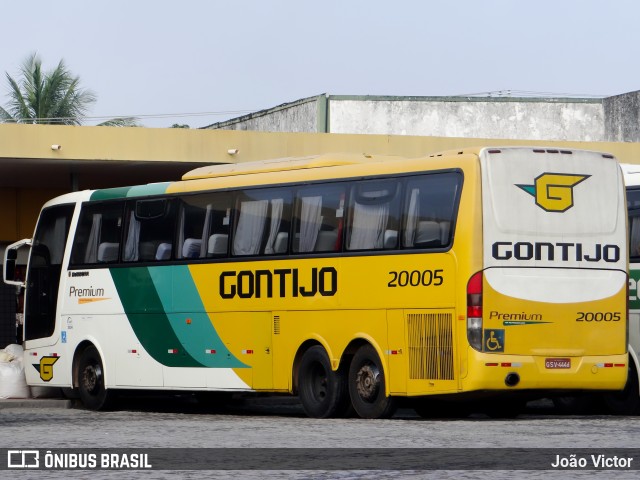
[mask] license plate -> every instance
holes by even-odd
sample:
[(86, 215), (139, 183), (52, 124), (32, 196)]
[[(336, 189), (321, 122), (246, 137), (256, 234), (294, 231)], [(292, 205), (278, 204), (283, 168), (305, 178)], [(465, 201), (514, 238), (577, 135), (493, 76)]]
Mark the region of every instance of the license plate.
[(545, 361), (545, 369), (571, 369), (571, 360), (568, 358), (546, 358)]

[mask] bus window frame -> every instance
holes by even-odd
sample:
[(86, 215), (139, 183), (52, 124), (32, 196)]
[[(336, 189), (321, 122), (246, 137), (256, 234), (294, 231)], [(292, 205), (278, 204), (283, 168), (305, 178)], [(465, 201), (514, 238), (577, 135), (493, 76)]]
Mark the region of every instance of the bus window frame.
[[(404, 172), (390, 176), (385, 174), (379, 175), (317, 180), (301, 183), (289, 183), (243, 186), (228, 188), (214, 189), (130, 198), (123, 198), (83, 202), (81, 206), (119, 202), (123, 203), (123, 224), (121, 228), (121, 239), (118, 260), (112, 263), (85, 264), (81, 263), (68, 265), (69, 270), (120, 267), (130, 267), (134, 265), (145, 265), (232, 262), (260, 261), (278, 258), (295, 259), (309, 257), (357, 256), (380, 255), (439, 253), (449, 251), (453, 246), (464, 182), (464, 172), (460, 167)], [(383, 249), (348, 250), (345, 244), (349, 219), (352, 190), (349, 185), (360, 181), (379, 181), (392, 180), (397, 181), (399, 209), (400, 234), (404, 228), (406, 211), (406, 184), (410, 178), (443, 174), (455, 174), (459, 179), (451, 208), (452, 217), (448, 244), (435, 247), (404, 247), (399, 239), (394, 248)], [(233, 255), (231, 243), (234, 239), (238, 212), (238, 203), (241, 192), (259, 190), (268, 191), (274, 189), (287, 189), (290, 195), (289, 237), (286, 251), (281, 253), (248, 255)], [(220, 195), (225, 194), (231, 196), (229, 222), (229, 243), (226, 254), (193, 258), (186, 258), (176, 255), (179, 230), (180, 210), (185, 198), (207, 194)], [(322, 188), (322, 184), (337, 188), (344, 185), (345, 198), (343, 215), (344, 224), (340, 239), (340, 248), (332, 251), (295, 252), (292, 247), (292, 236), (296, 229), (298, 196), (300, 191), (310, 188)], [(174, 225), (172, 240), (172, 258), (168, 260), (123, 260), (124, 248), (129, 228), (128, 215), (136, 208), (129, 206), (139, 201), (152, 201), (164, 198), (168, 204), (172, 204)], [(277, 198), (269, 195), (268, 199)]]

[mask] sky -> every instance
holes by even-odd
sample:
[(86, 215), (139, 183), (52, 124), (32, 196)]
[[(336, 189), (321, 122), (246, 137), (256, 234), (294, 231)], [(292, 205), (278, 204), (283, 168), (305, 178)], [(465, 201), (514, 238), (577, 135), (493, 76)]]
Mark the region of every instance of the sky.
[[(636, 0), (230, 0), (34, 0), (28, 2), (2, 1), (0, 69), (17, 79), (22, 62), (33, 52), (38, 52), (45, 70), (53, 69), (62, 58), (80, 83), (98, 96), (85, 123), (91, 125), (117, 116), (136, 116), (143, 126), (163, 129), (177, 123), (195, 128), (322, 93), (337, 95), (442, 96), (488, 93), (506, 95), (612, 96), (640, 89), (640, 2)], [(8, 88), (5, 74), (0, 76), (0, 105), (7, 105)]]

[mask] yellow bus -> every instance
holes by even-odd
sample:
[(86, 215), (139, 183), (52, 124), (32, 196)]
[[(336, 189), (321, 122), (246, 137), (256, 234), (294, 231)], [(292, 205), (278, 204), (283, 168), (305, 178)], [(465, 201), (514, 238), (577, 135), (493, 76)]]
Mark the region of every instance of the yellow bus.
[(117, 390), (132, 389), (237, 392), (278, 392), (298, 395), (307, 415), (324, 418), (355, 414), (364, 418), (391, 417), (399, 399), (413, 398), (420, 414), (437, 414), (444, 403), (420, 403), (420, 399), (496, 398), (493, 404), (508, 409), (517, 397), (578, 390), (622, 390), (627, 379), (627, 259), (625, 194), (620, 168), (611, 154), (548, 148), (481, 148), (442, 153), (414, 159), (360, 155), (327, 155), (198, 168), (176, 182), (70, 193), (44, 205), (32, 239), (16, 242), (5, 251), (5, 282), (24, 285), (12, 276), (19, 247), (30, 244), (26, 283), (24, 342), (28, 384), (74, 388), (88, 409), (107, 409)]

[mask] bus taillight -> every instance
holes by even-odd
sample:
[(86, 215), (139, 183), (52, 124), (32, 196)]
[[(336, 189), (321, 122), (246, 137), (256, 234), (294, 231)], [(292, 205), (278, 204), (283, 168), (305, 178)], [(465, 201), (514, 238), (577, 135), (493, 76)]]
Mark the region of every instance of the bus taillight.
[(482, 329), (483, 325), (482, 312), (482, 292), (483, 276), (482, 272), (476, 272), (470, 279), (467, 285), (467, 335), (469, 343), (475, 350), (482, 350)]

